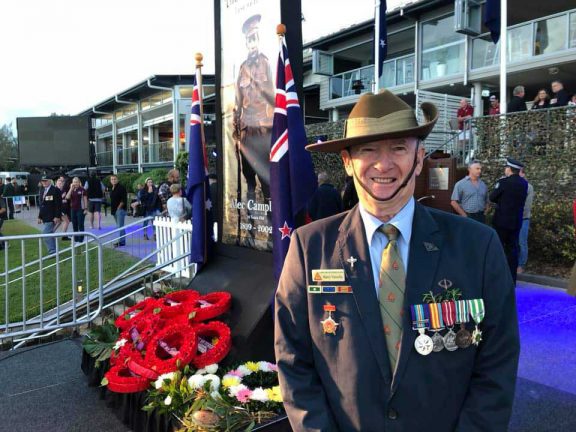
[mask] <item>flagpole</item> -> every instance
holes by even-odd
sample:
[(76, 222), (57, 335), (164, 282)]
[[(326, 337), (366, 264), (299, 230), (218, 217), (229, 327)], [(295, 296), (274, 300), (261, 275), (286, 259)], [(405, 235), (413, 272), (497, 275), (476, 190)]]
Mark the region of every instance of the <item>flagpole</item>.
[(375, 0), (375, 20), (374, 43), (374, 56), (375, 60), (374, 65), (374, 77), (375, 81), (374, 93), (377, 94), (379, 90), (379, 76), (378, 72), (380, 59), (379, 58), (379, 45), (380, 41), (378, 40), (380, 33), (380, 15), (379, 10), (381, 6), (380, 0)]
[[(204, 126), (203, 103), (203, 95), (202, 76), (201, 69), (203, 65), (202, 62), (204, 56), (200, 53), (195, 53), (196, 67), (196, 83), (198, 88), (198, 92), (200, 104), (200, 123), (202, 136), (202, 140), (204, 141)], [(206, 144), (203, 141), (203, 146)]]
[(500, 7), (501, 5), (500, 16), (500, 87), (500, 114), (506, 114), (507, 110), (507, 67), (506, 63), (507, 59), (507, 0), (501, 0)]

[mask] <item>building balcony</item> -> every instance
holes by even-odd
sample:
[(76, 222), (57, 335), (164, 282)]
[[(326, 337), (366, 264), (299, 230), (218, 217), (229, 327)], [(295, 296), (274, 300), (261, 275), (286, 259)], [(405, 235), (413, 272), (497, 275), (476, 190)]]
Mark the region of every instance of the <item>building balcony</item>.
[(104, 151), (102, 152), (97, 152), (96, 155), (96, 165), (100, 167), (105, 166), (113, 166), (113, 152), (111, 151)]
[[(576, 50), (576, 9), (566, 12), (512, 26), (508, 30), (507, 63), (510, 64), (526, 62), (533, 62), (543, 56), (556, 54)], [(475, 38), (472, 42), (472, 61), (471, 68), (475, 70), (485, 68), (498, 67), (500, 59), (500, 44), (493, 44), (488, 33)]]
[(143, 153), (142, 162), (145, 164), (150, 164), (168, 162), (173, 162), (174, 158), (174, 151), (173, 140), (168, 141), (146, 144), (143, 145)]

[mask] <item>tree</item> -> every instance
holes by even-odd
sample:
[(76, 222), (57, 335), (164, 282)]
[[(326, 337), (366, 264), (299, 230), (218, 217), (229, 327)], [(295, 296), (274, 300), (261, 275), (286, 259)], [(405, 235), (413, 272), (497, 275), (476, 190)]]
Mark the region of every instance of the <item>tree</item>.
[(11, 124), (4, 124), (0, 129), (0, 171), (13, 171), (17, 169), (18, 165), (18, 160), (17, 141), (13, 134)]

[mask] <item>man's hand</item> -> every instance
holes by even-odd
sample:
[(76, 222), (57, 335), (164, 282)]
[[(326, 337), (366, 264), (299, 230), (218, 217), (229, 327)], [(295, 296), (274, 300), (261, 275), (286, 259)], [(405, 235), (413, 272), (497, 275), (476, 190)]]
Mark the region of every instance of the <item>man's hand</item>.
[(39, 218), (38, 217), (37, 222), (38, 224), (42, 224), (44, 222)]

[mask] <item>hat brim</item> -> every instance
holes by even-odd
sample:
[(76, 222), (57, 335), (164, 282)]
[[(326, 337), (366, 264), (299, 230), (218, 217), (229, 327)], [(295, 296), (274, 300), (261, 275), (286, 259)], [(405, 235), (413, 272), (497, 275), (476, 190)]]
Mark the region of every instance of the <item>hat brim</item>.
[(383, 133), (333, 140), (310, 144), (305, 147), (307, 151), (314, 152), (339, 152), (351, 146), (388, 139), (408, 137), (415, 137), (419, 139), (424, 140), (433, 129), (438, 119), (438, 111), (435, 105), (431, 103), (425, 102), (421, 104), (421, 108), (427, 121), (417, 127)]

